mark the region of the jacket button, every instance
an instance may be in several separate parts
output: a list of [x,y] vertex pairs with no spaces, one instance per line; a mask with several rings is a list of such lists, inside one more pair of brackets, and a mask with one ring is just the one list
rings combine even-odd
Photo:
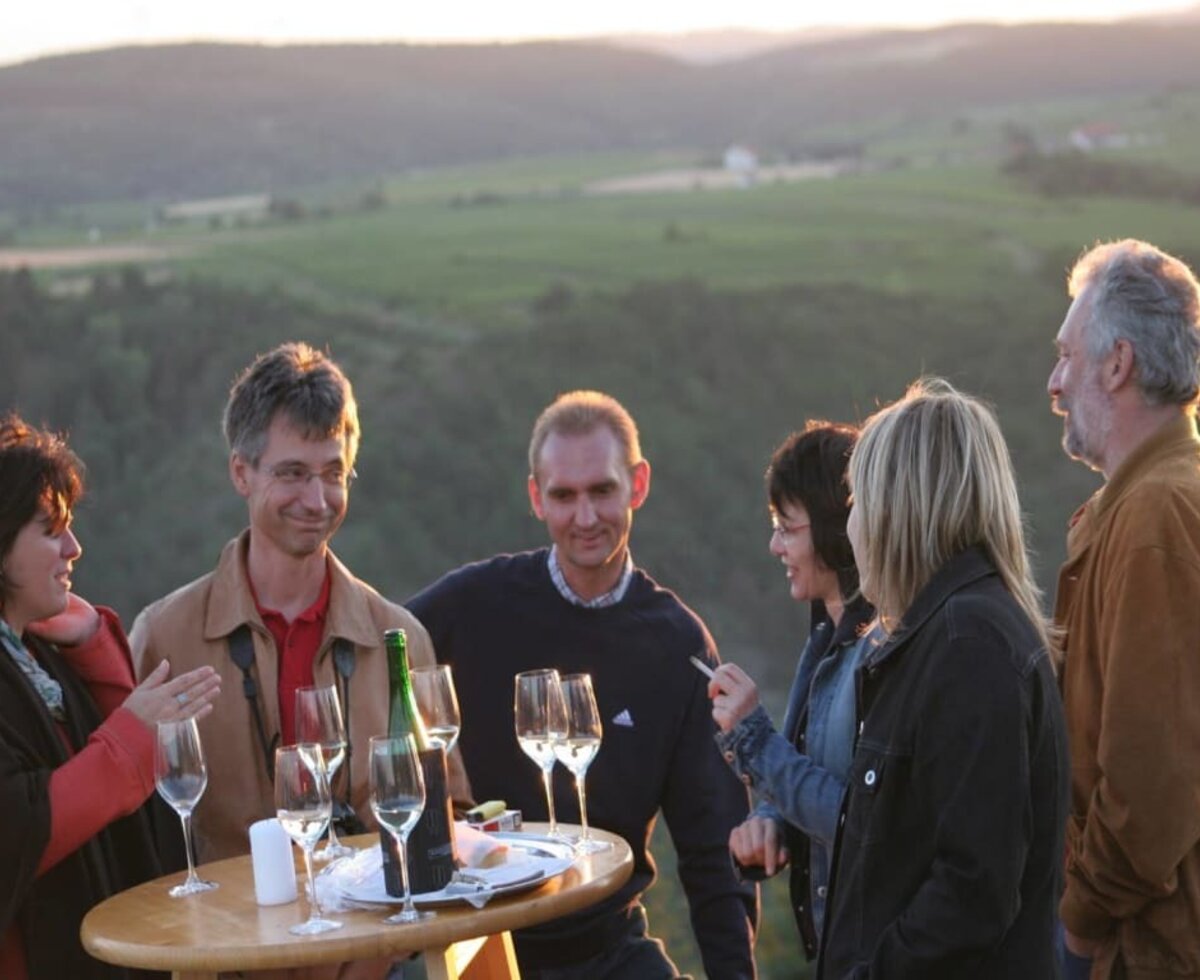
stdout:
[[747,787],[751,786],[752,782],[750,775],[746,774],[741,775],[741,780]]
[[876,782],[876,772],[873,770],[868,770],[864,776],[864,784],[868,787],[874,786]]
[[735,760],[735,756],[734,752],[730,750],[724,753],[724,758],[726,762],[732,764]]
[[817,890],[817,896],[823,899],[827,897],[828,890],[826,886],[820,886]]

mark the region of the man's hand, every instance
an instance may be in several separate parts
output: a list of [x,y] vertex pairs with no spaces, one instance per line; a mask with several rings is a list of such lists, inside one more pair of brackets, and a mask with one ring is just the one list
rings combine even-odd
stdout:
[[100,627],[100,615],[90,603],[73,593],[68,593],[68,604],[64,611],[48,618],[28,623],[27,628],[30,632],[44,640],[61,647],[70,647],[77,646],[91,639]]
[[708,695],[713,703],[712,715],[721,731],[727,732],[756,708],[759,702],[757,685],[737,664],[725,663],[717,667],[708,685]]
[[774,820],[760,816],[752,816],[731,831],[729,841],[730,852],[742,867],[763,867],[767,878],[771,877],[786,866],[789,860],[789,854],[782,842],[778,824]]

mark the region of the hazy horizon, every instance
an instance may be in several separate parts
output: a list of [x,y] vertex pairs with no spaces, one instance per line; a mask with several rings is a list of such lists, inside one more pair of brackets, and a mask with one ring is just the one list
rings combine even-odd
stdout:
[[1190,9],[1195,3],[1126,0],[911,0],[902,5],[890,0],[858,4],[800,18],[780,14],[776,0],[744,0],[735,18],[724,14],[707,14],[681,2],[663,2],[649,8],[638,0],[615,0],[600,10],[566,8],[540,0],[511,3],[498,10],[479,11],[464,25],[459,8],[395,11],[379,10],[371,0],[350,0],[338,6],[332,23],[328,7],[307,8],[277,0],[248,5],[240,0],[209,0],[208,4],[147,5],[137,0],[85,5],[71,0],[27,11],[0,36],[0,66],[46,57],[121,46],[207,41],[277,45],[312,43],[487,43],[641,35],[671,37],[729,31],[787,35],[810,30],[892,28],[920,29],[962,22],[1010,23],[1060,21],[1109,21]]

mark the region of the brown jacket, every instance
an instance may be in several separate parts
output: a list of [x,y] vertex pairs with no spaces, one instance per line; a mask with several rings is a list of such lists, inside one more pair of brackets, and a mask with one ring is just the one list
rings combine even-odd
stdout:
[[[248,828],[254,821],[275,815],[273,786],[268,778],[250,706],[243,694],[243,676],[229,654],[228,635],[242,623],[250,626],[255,648],[255,673],[263,722],[269,741],[279,733],[278,658],[273,639],[258,615],[245,572],[249,530],[225,546],[215,571],[151,604],[137,617],[130,635],[137,677],[144,678],[162,658],[170,662],[172,676],[205,664],[215,666],[222,678],[222,693],[212,713],[199,723],[208,769],[208,786],[193,816],[198,863],[249,853]],[[373,735],[386,733],[388,721],[388,673],[382,631],[399,626],[407,629],[409,660],[414,665],[434,663],[434,652],[426,630],[411,614],[353,576],[330,552],[331,593],[325,631],[314,666],[314,681],[319,685],[339,683],[331,651],[334,638],[343,637],[355,646],[356,666],[350,681],[348,721],[351,737],[352,804],[365,825],[376,827],[368,802],[368,740]],[[469,785],[457,749],[450,758],[450,790],[457,806],[471,806]],[[336,791],[344,793],[345,764],[338,775]]]
[[1063,922],[1074,935],[1103,942],[1093,970],[1094,979],[1123,975],[1139,980],[1200,975],[1200,444],[1192,418],[1174,421],[1139,447],[1072,519],[1067,558],[1059,577],[1055,619],[1066,632],[1062,686],[1072,758],[1071,812],[1067,834],[1066,889],[1059,908]]

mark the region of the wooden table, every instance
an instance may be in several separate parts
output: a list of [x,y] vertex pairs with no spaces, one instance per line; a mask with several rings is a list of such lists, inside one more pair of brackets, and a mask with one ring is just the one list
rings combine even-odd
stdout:
[[[385,909],[330,913],[345,927],[315,936],[295,936],[287,930],[309,914],[300,871],[300,900],[282,906],[260,907],[255,902],[250,857],[244,856],[203,865],[202,877],[220,883],[216,890],[179,899],[169,898],[166,890],[185,876],[180,872],[138,886],[107,899],[87,913],[80,930],[84,949],[102,961],[134,968],[171,971],[176,980],[215,980],[217,971],[273,969],[398,956],[418,950],[424,951],[430,980],[519,977],[509,931],[543,922],[582,909],[617,891],[632,874],[632,853],[622,838],[593,828],[593,835],[614,845],[608,850],[578,858],[568,871],[529,891],[495,898],[480,910],[467,905],[439,906],[435,917],[409,926],[384,924]],[[362,848],[377,842],[377,835],[364,835],[349,842]],[[525,831],[545,834],[544,824],[525,824]]]

